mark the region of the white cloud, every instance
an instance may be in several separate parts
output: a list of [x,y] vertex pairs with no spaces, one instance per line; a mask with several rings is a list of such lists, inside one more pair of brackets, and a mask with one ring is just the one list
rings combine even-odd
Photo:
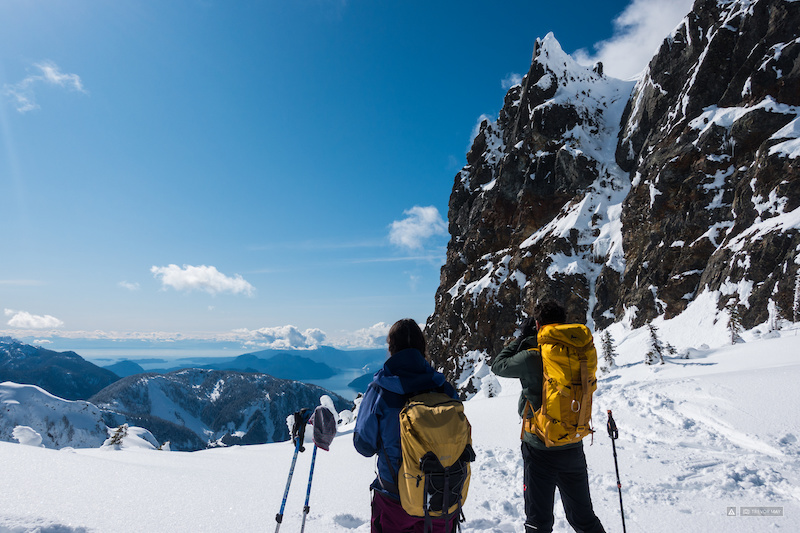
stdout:
[[125,281],[122,281],[118,283],[119,288],[120,287],[126,289],[130,291],[136,291],[140,290],[140,284],[138,283],[133,283]]
[[156,279],[160,280],[164,289],[170,287],[179,291],[187,291],[199,290],[214,295],[227,292],[234,294],[244,294],[250,296],[254,293],[255,288],[238,274],[231,277],[224,275],[213,266],[196,266],[186,265],[182,268],[173,264],[163,267],[154,266],[150,269]]
[[263,348],[282,349],[300,349],[313,348],[322,344],[326,339],[326,334],[321,330],[316,328],[308,329],[301,331],[296,327],[292,325],[260,328],[256,330],[240,329],[233,331],[242,337],[246,344]]
[[335,339],[332,339],[331,344],[339,348],[360,348],[364,349],[375,348],[382,348],[386,347],[386,338],[391,326],[383,322],[379,322],[370,327],[357,330],[354,332],[344,332]]
[[615,20],[615,35],[609,39],[595,44],[593,55],[585,50],[579,50],[574,55],[580,63],[590,65],[600,60],[604,66],[604,72],[611,76],[623,79],[632,79],[643,71],[658,49],[663,41],[676,27],[692,8],[693,0],[633,0]]
[[71,88],[77,91],[85,93],[80,77],[75,74],[67,74],[61,73],[59,67],[53,62],[46,61],[46,62],[33,65],[42,70],[43,78],[47,83],[64,87]]
[[4,312],[6,317],[11,317],[7,324],[13,328],[30,329],[49,329],[62,327],[64,322],[50,315],[33,315],[25,311],[17,311],[5,308]]
[[394,221],[391,225],[389,239],[395,245],[411,249],[418,249],[422,248],[426,240],[436,235],[447,235],[447,225],[441,216],[437,208],[433,206],[423,207],[415,206],[403,212],[408,217],[399,221]]
[[504,90],[507,90],[516,85],[520,84],[522,80],[522,75],[515,73],[510,73],[501,81],[501,85]]
[[41,84],[60,87],[86,93],[81,79],[77,74],[67,73],[62,73],[57,65],[49,60],[32,65],[38,70],[38,74],[32,74],[16,84],[4,84],[3,89],[3,94],[10,97],[14,103],[18,112],[23,113],[39,108],[35,95],[35,87]]

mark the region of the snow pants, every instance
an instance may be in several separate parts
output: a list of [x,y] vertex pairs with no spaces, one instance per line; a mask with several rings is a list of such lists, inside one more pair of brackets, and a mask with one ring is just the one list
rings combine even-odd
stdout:
[[[371,526],[371,533],[423,533],[425,518],[412,516],[406,513],[399,501],[394,500],[378,491],[373,491]],[[458,517],[452,517],[446,522],[440,518],[432,520],[432,533],[452,533],[456,531]]]
[[526,518],[526,533],[551,533],[554,523],[553,513],[555,494],[555,488],[559,489],[567,520],[576,531],[582,533],[604,533],[604,528],[594,512],[590,496],[586,461],[582,446],[574,448],[541,450],[522,442],[522,453],[524,464],[524,495]]

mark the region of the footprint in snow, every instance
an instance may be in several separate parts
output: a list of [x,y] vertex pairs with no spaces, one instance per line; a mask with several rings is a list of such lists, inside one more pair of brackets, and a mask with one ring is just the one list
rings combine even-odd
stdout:
[[800,454],[800,446],[798,446],[798,439],[794,434],[788,433],[777,441],[783,452],[791,455],[795,455]]
[[333,520],[338,525],[345,528],[351,529],[355,529],[367,522],[362,519],[353,516],[349,514],[344,514],[335,516]]

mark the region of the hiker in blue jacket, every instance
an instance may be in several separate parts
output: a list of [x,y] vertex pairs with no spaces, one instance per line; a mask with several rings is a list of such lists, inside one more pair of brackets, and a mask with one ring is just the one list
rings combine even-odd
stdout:
[[[408,515],[401,505],[397,485],[397,479],[401,458],[399,414],[409,397],[428,391],[444,392],[454,398],[458,397],[456,391],[446,380],[443,374],[435,371],[426,358],[426,342],[419,325],[413,319],[402,319],[392,326],[387,337],[389,356],[384,365],[375,375],[360,404],[354,435],[354,446],[359,453],[368,457],[378,454],[378,468],[377,477],[369,487],[373,490],[371,532],[393,533],[423,531],[424,518]],[[452,517],[447,524],[441,519],[433,519],[433,532],[442,533],[454,531],[457,520]]]

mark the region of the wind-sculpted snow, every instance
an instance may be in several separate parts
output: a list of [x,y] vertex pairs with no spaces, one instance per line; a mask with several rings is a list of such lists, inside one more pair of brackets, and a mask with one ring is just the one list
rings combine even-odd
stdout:
[[[22,385],[10,382],[0,383],[0,441],[20,442],[23,434],[27,443],[32,443],[37,435],[40,445],[48,448],[77,447],[100,447],[107,437],[107,428],[103,420],[102,413],[95,405],[82,400],[71,401],[56,397],[40,388],[32,385]],[[22,433],[16,428],[25,427],[28,431]]]

